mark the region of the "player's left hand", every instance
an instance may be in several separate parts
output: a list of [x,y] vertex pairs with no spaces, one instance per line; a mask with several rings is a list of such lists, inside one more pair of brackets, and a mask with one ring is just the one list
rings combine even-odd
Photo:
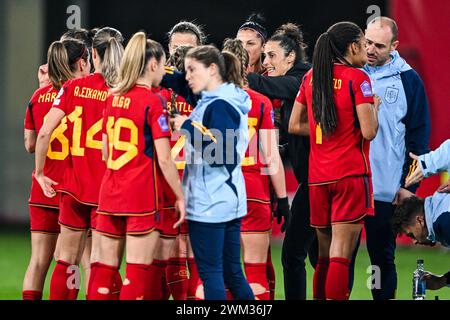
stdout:
[[284,198],[278,198],[277,201],[276,218],[277,216],[277,224],[281,223],[282,218],[284,218],[284,222],[281,228],[281,232],[285,232],[287,229],[290,223],[291,218],[291,214],[289,206],[288,198],[286,197]]
[[405,187],[408,187],[414,184],[418,183],[424,179],[423,173],[420,166],[416,164],[419,159],[418,156],[410,152],[409,155],[414,161],[415,170],[410,174],[407,177],[405,181]]
[[415,194],[404,188],[400,188],[397,193],[393,202],[393,205],[398,205],[402,203],[406,198],[411,198],[409,197],[415,196]]
[[176,114],[175,114],[171,117],[170,118],[170,123],[174,131],[179,131],[184,123],[188,118],[187,116]]

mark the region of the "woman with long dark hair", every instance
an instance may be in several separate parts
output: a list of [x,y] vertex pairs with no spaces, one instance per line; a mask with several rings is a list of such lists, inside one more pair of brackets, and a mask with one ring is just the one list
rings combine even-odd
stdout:
[[313,69],[304,77],[289,124],[289,133],[309,136],[311,147],[309,167],[309,189],[311,212],[311,224],[316,230],[319,247],[319,258],[315,269],[313,289],[315,299],[344,300],[349,298],[349,268],[362,228],[365,216],[373,214],[373,197],[369,156],[369,141],[375,138],[378,127],[377,109],[379,104],[374,99],[369,77],[360,69],[367,61],[364,34],[358,26],[350,22],[341,22],[332,26],[318,38],[314,52]]

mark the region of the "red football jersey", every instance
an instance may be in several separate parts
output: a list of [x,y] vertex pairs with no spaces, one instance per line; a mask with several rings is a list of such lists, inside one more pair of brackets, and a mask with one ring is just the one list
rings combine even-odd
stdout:
[[98,203],[98,197],[101,181],[106,168],[105,163],[102,158],[102,128],[103,114],[108,96],[108,88],[102,75],[97,72],[86,77],[76,79],[66,82],[54,102],[53,107],[61,109],[66,115],[67,132],[66,135],[69,141],[70,149],[70,153],[64,174],[63,183],[58,189],[63,192],[70,194],[78,201],[85,204],[96,206]]
[[107,163],[107,169],[103,178],[100,192],[98,213],[124,216],[149,215],[158,210],[158,183],[159,175],[157,171],[158,163],[154,145],[154,141],[161,138],[170,138],[170,131],[168,117],[164,99],[153,93],[149,88],[137,85],[123,96],[112,96],[108,98],[104,119],[103,132],[108,134],[109,150],[109,157]]
[[248,115],[249,141],[249,145],[242,163],[242,168],[247,188],[247,201],[270,202],[269,176],[263,173],[263,168],[267,166],[264,162],[260,150],[260,145],[259,130],[270,130],[274,129],[274,113],[271,101],[265,96],[257,92],[247,88],[246,91],[250,97],[251,101],[251,109]]
[[369,142],[363,138],[357,117],[356,106],[366,103],[374,103],[370,79],[362,70],[335,63],[333,84],[337,118],[337,126],[334,132],[328,136],[323,135],[320,127],[314,119],[312,107],[312,69],[306,74],[301,85],[296,101],[307,106],[311,145],[309,167],[309,184],[318,184],[332,183],[349,176],[364,175],[370,175],[369,152]]
[[[50,144],[44,168],[44,175],[59,183],[62,182],[62,178],[64,170],[64,160],[69,156],[69,146],[68,141],[64,134],[66,129],[66,125],[62,123],[55,131],[51,138]],[[43,124],[44,120],[54,101],[59,91],[55,89],[51,84],[37,90],[33,95],[29,103],[26,113],[24,124],[25,129],[35,131],[37,136]],[[54,208],[59,208],[59,197],[49,198],[45,196],[37,181],[34,179],[34,170],[32,176],[32,181],[29,204],[35,206],[40,206]]]
[[[184,115],[189,117],[193,110],[193,107],[187,103],[185,99],[179,95],[175,94],[172,90],[163,88],[154,88],[152,91],[163,97],[167,103],[166,107],[168,111],[172,110],[174,102],[176,107],[181,115]],[[179,173],[180,178],[182,178],[185,166],[184,148],[186,140],[184,136],[179,132],[175,132],[171,131],[170,146],[171,144],[171,154]],[[176,200],[175,195],[163,176],[159,180],[161,185],[159,189],[161,193],[161,199],[163,207],[168,208],[173,207]]]

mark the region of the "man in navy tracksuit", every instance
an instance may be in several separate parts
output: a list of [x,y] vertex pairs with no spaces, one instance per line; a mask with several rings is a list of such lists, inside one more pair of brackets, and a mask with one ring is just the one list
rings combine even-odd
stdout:
[[398,31],[396,23],[391,18],[381,17],[373,20],[369,23],[366,32],[368,63],[363,69],[369,74],[375,94],[382,98],[382,103],[379,110],[379,128],[377,136],[371,143],[370,150],[370,157],[375,203],[375,216],[367,218],[365,224],[367,236],[367,247],[372,265],[380,267],[381,273],[381,287],[372,289],[373,299],[394,299],[397,286],[397,277],[395,261],[396,236],[389,225],[396,205],[400,203],[415,192],[418,184],[405,188],[405,180],[413,160],[409,156],[409,151],[420,156],[428,151],[430,125],[428,103],[423,83],[418,74],[400,56],[396,49],[398,45],[397,37]]

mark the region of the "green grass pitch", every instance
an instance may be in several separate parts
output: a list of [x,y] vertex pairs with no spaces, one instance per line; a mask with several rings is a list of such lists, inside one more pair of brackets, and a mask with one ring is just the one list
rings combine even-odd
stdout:
[[[30,253],[30,237],[29,233],[16,231],[12,232],[2,231],[0,234],[0,300],[16,300],[21,299],[22,283],[23,277],[26,270]],[[434,273],[441,274],[447,272],[450,268],[450,251],[442,248],[425,248],[413,246],[415,247],[399,247],[397,250],[396,261],[398,276],[398,283],[397,298],[404,300],[411,300],[412,280],[412,273],[415,268],[417,258],[424,259],[426,269]],[[359,251],[356,264],[354,288],[351,295],[351,300],[370,300],[371,296],[370,292],[366,284],[369,276],[367,269],[370,264],[366,249],[363,245]],[[284,300],[283,282],[281,260],[281,249],[280,242],[274,241],[272,251],[273,259],[276,270],[277,281],[276,286],[276,300]],[[441,290],[435,291],[427,291],[427,299],[434,299],[436,295],[442,300],[450,300],[450,288],[442,288]],[[308,262],[307,270],[308,278],[308,299],[312,299],[312,269]],[[44,299],[48,299],[50,275],[53,268],[53,264],[47,277],[44,295]],[[80,292],[79,298],[84,300],[84,286]]]

